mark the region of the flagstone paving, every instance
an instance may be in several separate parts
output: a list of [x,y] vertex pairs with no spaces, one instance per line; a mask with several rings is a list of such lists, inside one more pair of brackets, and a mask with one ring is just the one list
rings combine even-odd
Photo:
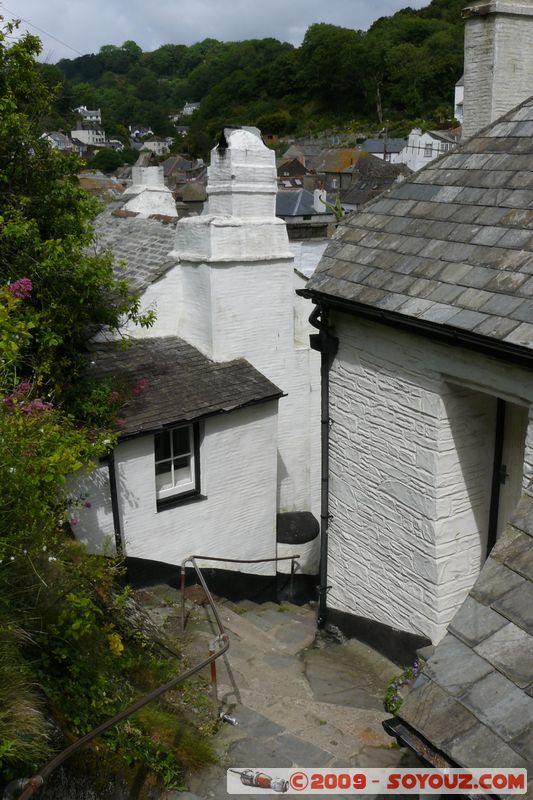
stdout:
[[[388,684],[402,670],[361,642],[316,633],[315,610],[309,606],[267,603],[260,605],[247,601],[236,603],[219,600],[219,610],[230,639],[230,650],[217,663],[219,709],[237,719],[238,725],[222,724],[215,738],[220,763],[189,776],[189,792],[169,792],[166,800],[212,800],[231,797],[226,791],[226,771],[227,767],[269,769],[273,775],[276,767],[388,767],[413,765],[417,763],[412,755],[397,746],[384,732],[381,723],[389,716],[382,706]],[[179,593],[166,586],[144,591],[145,606],[154,624],[172,639],[180,633]],[[217,635],[208,607],[187,601],[187,647],[192,663],[207,656],[209,642]],[[265,792],[264,797],[279,797],[279,794]]]

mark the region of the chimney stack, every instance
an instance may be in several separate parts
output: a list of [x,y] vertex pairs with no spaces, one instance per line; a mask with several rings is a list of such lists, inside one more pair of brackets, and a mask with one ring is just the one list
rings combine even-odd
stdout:
[[468,138],[528,98],[533,95],[533,0],[471,0],[462,11],[466,22],[465,33],[464,117],[463,124],[463,138]]

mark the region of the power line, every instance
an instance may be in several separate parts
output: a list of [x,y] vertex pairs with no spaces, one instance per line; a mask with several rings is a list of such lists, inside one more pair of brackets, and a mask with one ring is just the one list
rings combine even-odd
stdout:
[[19,19],[34,28],[40,32],[76,53],[80,56],[85,55],[79,51],[75,48],[71,46],[57,37],[51,34],[28,20],[18,16],[17,14],[8,8],[4,4],[3,8],[9,13],[12,14],[14,18]]

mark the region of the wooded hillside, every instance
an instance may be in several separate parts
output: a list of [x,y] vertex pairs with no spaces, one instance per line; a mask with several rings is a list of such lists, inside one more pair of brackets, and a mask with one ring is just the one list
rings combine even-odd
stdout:
[[120,47],[105,44],[98,52],[44,67],[48,80],[62,84],[56,107],[56,124],[68,127],[71,109],[81,104],[101,108],[106,133],[125,136],[127,124],[148,125],[158,134],[172,134],[173,128],[167,116],[180,110],[185,101],[201,101],[201,108],[193,122],[193,133],[213,135],[224,124],[252,124],[257,122],[274,133],[306,132],[334,125],[355,127],[362,122],[378,128],[385,119],[393,125],[422,119],[432,123],[452,113],[453,88],[463,69],[463,24],[461,18],[462,0],[432,0],[426,8],[415,10],[408,8],[377,20],[367,32],[321,23],[310,25],[300,48],[269,38],[226,43],[209,38],[193,45],[166,44],[152,52],[144,52],[134,41],[127,41]]

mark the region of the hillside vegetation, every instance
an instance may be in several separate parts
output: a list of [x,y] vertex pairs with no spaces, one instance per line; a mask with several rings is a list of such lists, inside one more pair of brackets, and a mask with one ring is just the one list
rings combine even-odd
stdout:
[[377,20],[367,32],[321,23],[310,25],[300,48],[269,38],[226,43],[209,38],[193,45],[166,44],[151,52],[144,52],[134,41],[127,41],[120,47],[105,44],[98,52],[44,67],[48,81],[62,83],[55,109],[54,123],[68,127],[70,110],[81,104],[102,109],[106,133],[126,137],[128,124],[148,125],[158,134],[172,134],[173,127],[167,116],[180,110],[185,101],[201,101],[201,108],[192,121],[190,147],[201,150],[224,124],[258,124],[271,133],[305,133],[331,126],[357,128],[357,124],[378,129],[387,120],[394,126],[406,121],[423,120],[434,121],[451,116],[454,85],[463,72],[463,23],[461,17],[462,0],[432,0],[426,8],[415,10],[408,8]]

